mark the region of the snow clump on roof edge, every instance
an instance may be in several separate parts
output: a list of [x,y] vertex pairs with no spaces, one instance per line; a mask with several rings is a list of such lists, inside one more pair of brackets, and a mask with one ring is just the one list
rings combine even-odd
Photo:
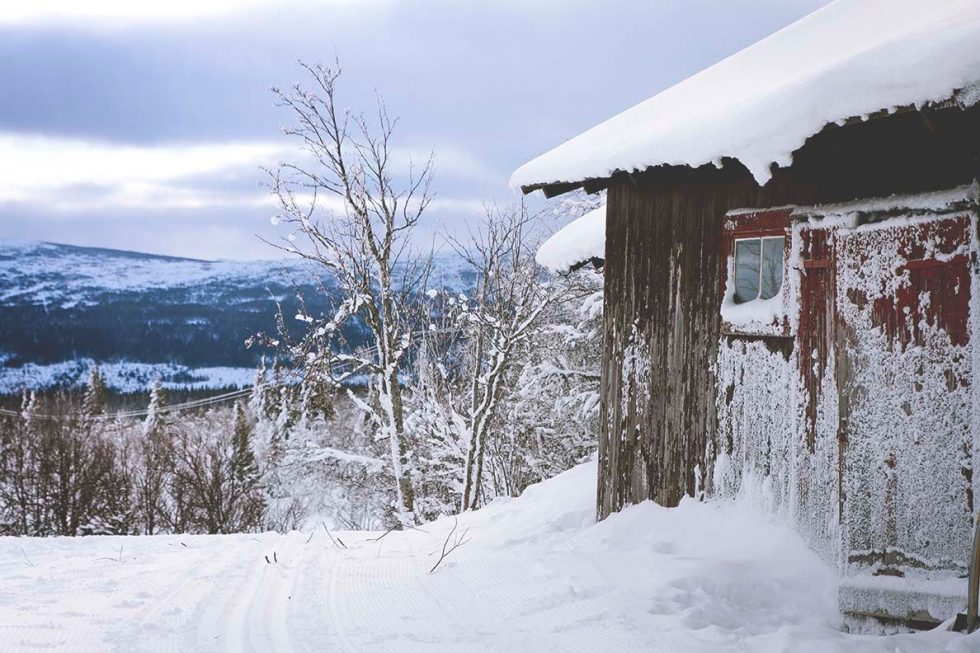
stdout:
[[604,258],[605,250],[605,233],[606,207],[603,205],[574,220],[547,239],[538,249],[536,260],[540,265],[556,273],[563,273],[579,263],[595,258]]

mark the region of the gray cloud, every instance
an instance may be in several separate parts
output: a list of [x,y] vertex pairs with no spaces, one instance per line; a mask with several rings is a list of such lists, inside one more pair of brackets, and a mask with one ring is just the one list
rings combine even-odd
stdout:
[[[375,87],[383,91],[392,113],[401,117],[399,143],[412,152],[437,151],[436,191],[448,200],[422,236],[427,238],[437,222],[458,223],[473,219],[470,209],[484,199],[511,200],[506,178],[520,163],[760,38],[822,4],[824,0],[764,1],[679,0],[595,2],[580,0],[538,2],[459,3],[447,2],[300,3],[284,8],[257,7],[193,20],[148,19],[126,22],[37,20],[0,26],[0,136],[39,134],[54,140],[172,149],[203,144],[284,143],[277,130],[290,117],[274,106],[268,88],[302,79],[294,60],[330,61],[337,55],[345,65],[342,93],[351,106],[370,109]],[[202,256],[260,256],[265,252],[251,235],[265,226],[270,211],[233,196],[255,194],[262,177],[255,162],[162,180],[161,185],[215,200],[196,207],[112,205],[114,180],[84,179],[54,195],[49,192],[0,204],[0,237],[28,237]],[[75,199],[80,208],[67,214],[63,202]],[[84,202],[99,197],[108,203],[86,207]]]

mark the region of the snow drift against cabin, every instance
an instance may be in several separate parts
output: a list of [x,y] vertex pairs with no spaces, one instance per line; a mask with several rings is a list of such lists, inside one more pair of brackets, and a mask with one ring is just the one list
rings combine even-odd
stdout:
[[605,258],[605,239],[606,207],[604,205],[577,218],[554,234],[541,245],[536,255],[536,261],[545,268],[558,273],[566,272],[576,265],[594,258]]
[[514,188],[607,177],[617,171],[639,171],[655,165],[718,165],[724,156],[740,160],[761,185],[770,180],[772,163],[789,166],[793,152],[828,124],[910,105],[918,107],[954,97],[966,107],[980,99],[980,1],[963,0],[838,0],[692,77],[610,119],[519,168],[510,179]]

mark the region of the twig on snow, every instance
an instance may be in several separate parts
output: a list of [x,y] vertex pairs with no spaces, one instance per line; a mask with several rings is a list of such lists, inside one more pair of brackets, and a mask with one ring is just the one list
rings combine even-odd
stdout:
[[371,538],[365,541],[373,542],[376,542],[381,540],[389,534],[395,530],[395,527],[391,527],[385,532],[381,535],[375,538]]
[[335,547],[341,547],[345,549],[348,548],[339,537],[334,538],[327,527],[326,528],[325,522],[320,522],[329,538]]
[[[460,534],[456,534],[458,527],[458,518],[454,518],[454,525],[443,544],[439,559],[436,562],[434,566],[430,569],[429,574],[433,573],[446,558],[454,551],[461,546],[469,542],[466,536],[468,532],[468,528]],[[435,552],[429,555],[435,554]]]

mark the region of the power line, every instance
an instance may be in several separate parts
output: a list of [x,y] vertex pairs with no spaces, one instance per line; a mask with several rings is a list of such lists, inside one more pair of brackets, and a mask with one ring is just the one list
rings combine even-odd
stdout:
[[[194,400],[182,403],[162,406],[157,409],[159,413],[176,412],[191,408],[196,408],[223,403],[248,396],[257,386],[252,385],[235,391],[201,399]],[[105,421],[129,418],[144,417],[150,412],[149,408],[140,410],[124,411],[111,414],[93,416],[89,419],[95,421]],[[65,415],[31,413],[29,417],[40,419],[60,419]],[[7,409],[0,409],[0,414],[11,416],[23,416],[24,412]]]

